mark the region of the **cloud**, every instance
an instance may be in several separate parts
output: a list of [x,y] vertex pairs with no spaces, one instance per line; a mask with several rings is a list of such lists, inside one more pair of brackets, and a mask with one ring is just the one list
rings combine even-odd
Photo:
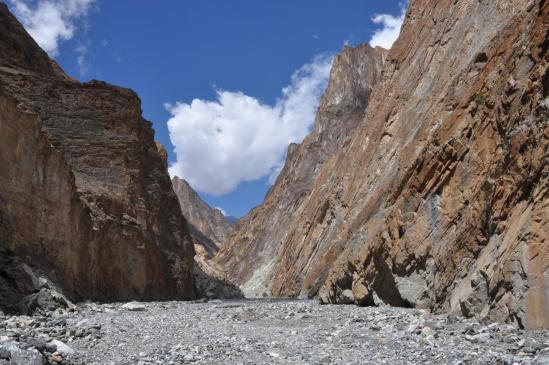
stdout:
[[257,99],[240,92],[216,90],[217,98],[213,101],[195,99],[190,104],[180,103],[165,106],[172,115],[168,123],[171,141],[175,147],[176,161],[170,168],[170,173],[186,179],[194,189],[217,196],[232,192],[242,182],[256,180],[266,176],[275,177],[283,164],[287,147],[291,142],[301,142],[308,133],[314,121],[319,99],[327,84],[333,56],[323,55],[314,58],[312,62],[303,66],[292,75],[290,85],[283,89],[280,97],[274,106],[264,104]]
[[390,49],[398,37],[404,20],[406,10],[403,7],[401,13],[398,17],[388,14],[381,14],[375,15],[371,20],[376,24],[382,25],[382,28],[376,30],[370,40],[370,46],[374,47],[378,46],[382,47],[386,49]]
[[63,40],[68,40],[73,37],[76,29],[75,20],[86,17],[94,0],[39,0],[36,4],[36,1],[24,0],[9,0],[15,14],[35,41],[51,56],[58,56],[59,48],[59,43]]

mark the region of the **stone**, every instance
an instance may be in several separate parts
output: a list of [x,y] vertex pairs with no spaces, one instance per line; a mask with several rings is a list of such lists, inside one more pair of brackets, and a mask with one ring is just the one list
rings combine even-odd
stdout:
[[352,290],[347,289],[343,291],[342,291],[340,295],[339,300],[342,304],[349,304],[354,303],[354,298]]
[[122,305],[122,308],[129,311],[146,311],[147,309],[146,305],[136,302],[130,302]]
[[61,355],[53,355],[51,356],[50,356],[49,360],[54,362],[59,363],[63,362],[64,359],[63,358]]
[[49,344],[50,346],[55,345],[56,349],[55,352],[56,352],[65,357],[68,355],[74,354],[75,351],[69,346],[64,343],[64,342],[57,340],[52,340]]
[[[355,282],[352,286],[352,291],[354,299],[356,304],[361,306],[370,305],[374,304],[374,300],[373,293],[369,287],[363,282]],[[329,303],[329,298],[325,298],[324,301]]]
[[10,361],[10,365],[42,365],[46,362],[44,358],[35,348],[30,350],[22,350],[16,351],[11,353]]
[[543,355],[539,356],[533,361],[532,365],[549,365],[549,355]]
[[36,349],[32,348],[27,350],[19,348],[18,344],[15,342],[8,342],[0,345],[0,358],[10,359],[10,365],[44,365],[44,359],[42,355]]
[[53,311],[58,308],[69,308],[75,306],[62,294],[53,289],[43,288],[36,293],[31,294],[23,298],[19,303],[19,312],[30,314],[39,309],[47,311]]
[[54,342],[50,342],[45,345],[45,347],[46,351],[50,353],[55,353],[57,350],[57,346]]

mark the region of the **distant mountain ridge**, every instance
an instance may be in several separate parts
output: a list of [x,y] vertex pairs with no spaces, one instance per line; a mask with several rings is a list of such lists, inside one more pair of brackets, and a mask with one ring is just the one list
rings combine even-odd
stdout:
[[225,216],[221,210],[211,207],[201,199],[197,192],[185,180],[175,176],[172,180],[174,191],[178,197],[183,215],[186,217],[192,234],[201,242],[211,257],[215,256],[220,247],[224,244],[233,228],[232,222],[234,218]]

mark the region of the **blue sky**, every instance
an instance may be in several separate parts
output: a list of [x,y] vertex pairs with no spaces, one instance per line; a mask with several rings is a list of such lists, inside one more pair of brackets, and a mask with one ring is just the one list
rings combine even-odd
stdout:
[[[371,20],[378,14],[401,15],[402,3],[398,1],[360,0],[282,0],[274,1],[242,0],[176,0],[154,1],[131,0],[7,0],[8,4],[17,14],[36,40],[42,28],[55,34],[43,34],[40,42],[70,75],[80,80],[99,79],[135,90],[141,98],[144,117],[153,122],[156,138],[168,148],[173,171],[186,172],[205,201],[212,206],[222,208],[227,214],[239,217],[261,202],[280,164],[280,145],[301,138],[310,126],[311,120],[298,128],[290,127],[303,119],[312,119],[310,103],[325,85],[326,67],[330,56],[340,51],[344,44],[368,43],[376,30],[391,22],[378,17],[378,25]],[[221,135],[223,147],[218,147],[216,141],[206,141],[208,131],[198,135],[196,124],[203,122],[226,134],[234,118],[249,118],[248,124],[243,122],[241,130],[235,127],[229,135]],[[59,16],[53,15],[50,24],[58,20],[64,24],[39,28],[37,9],[44,5],[61,6]],[[171,119],[184,147],[177,147],[182,156],[176,156],[167,123]],[[247,133],[254,115],[264,115],[265,124]],[[186,166],[180,165],[191,149],[209,156],[202,159],[197,154]],[[251,141],[257,144],[256,149],[247,149],[237,144]],[[255,166],[256,171],[240,171],[251,160]],[[189,117],[195,118],[195,127],[182,126]],[[266,168],[267,174],[254,181],[240,182],[262,174]],[[285,120],[288,126],[283,128],[277,125],[278,120]],[[271,165],[262,170],[262,162],[267,161]],[[277,139],[277,129],[286,134]],[[296,107],[303,104],[308,106],[302,110]],[[203,102],[191,104],[195,98]],[[289,86],[286,93],[281,90]]]

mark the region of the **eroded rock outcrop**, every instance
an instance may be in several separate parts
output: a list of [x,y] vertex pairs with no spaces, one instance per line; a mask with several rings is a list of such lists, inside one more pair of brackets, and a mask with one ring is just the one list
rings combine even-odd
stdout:
[[305,202],[299,206],[272,264],[269,286],[275,296],[319,295],[322,302],[332,303],[354,302],[362,305],[385,304],[425,308],[435,311],[456,311],[466,315],[511,322],[529,328],[549,327],[549,79],[548,62],[549,2],[541,0],[411,0],[399,39],[389,54],[382,78],[371,97],[366,118],[360,123],[351,141],[323,166]]
[[244,298],[242,291],[235,284],[230,281],[226,272],[219,264],[215,262],[200,242],[195,241],[195,262],[194,273],[195,291],[197,298],[218,299],[233,299]]
[[0,246],[8,248],[16,255],[27,258],[58,284],[72,300],[193,299],[193,246],[167,171],[155,146],[152,125],[141,116],[140,100],[133,91],[97,81],[81,83],[66,76],[35,43],[4,5],[0,3],[0,149]]
[[227,239],[233,227],[229,220],[219,209],[213,208],[203,201],[200,197],[185,180],[175,176],[172,180],[174,190],[179,200],[183,214],[187,219],[191,233],[200,244],[204,247],[208,254],[212,257],[219,251],[219,249]]
[[268,277],[273,264],[273,260],[290,223],[302,202],[307,198],[311,190],[312,181],[326,160],[333,156],[352,134],[363,117],[368,104],[368,100],[374,86],[379,80],[386,55],[386,51],[380,48],[372,48],[366,45],[362,45],[355,48],[347,47],[335,58],[328,87],[321,99],[313,131],[301,144],[293,144],[289,146],[285,165],[262,205],[253,210],[236,224],[234,232],[215,260],[228,270],[232,280],[241,285],[245,294],[250,297],[270,296],[268,285]]

